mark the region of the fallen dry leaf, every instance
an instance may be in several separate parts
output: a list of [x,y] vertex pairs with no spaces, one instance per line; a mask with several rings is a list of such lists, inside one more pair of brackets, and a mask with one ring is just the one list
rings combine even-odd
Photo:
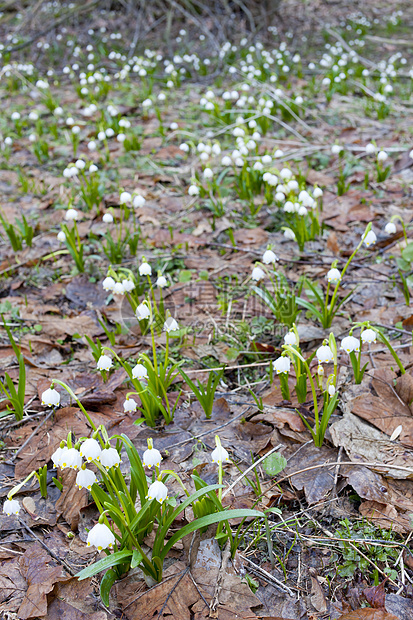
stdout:
[[56,582],[66,580],[67,576],[60,565],[56,565],[55,562],[39,544],[35,543],[28,548],[22,556],[10,561],[0,562],[0,600],[3,604],[2,611],[17,612],[17,617],[23,620],[46,615],[48,603],[47,596],[52,590]]
[[361,384],[350,386],[347,391],[343,393],[343,405],[344,409],[366,420],[390,436],[400,424],[403,428],[400,438],[401,443],[413,448],[413,416],[407,404],[403,402],[393,387],[393,381],[396,377],[395,373],[387,367],[371,371],[371,376],[366,376]]
[[[395,441],[390,441],[389,437],[351,413],[345,413],[343,417],[329,427],[333,443],[337,447],[343,447],[350,461],[362,461],[379,463],[377,467],[371,467],[376,471],[383,473],[390,477],[402,479],[413,478],[413,450],[409,450]],[[393,469],[398,465],[412,469],[412,473],[401,469]],[[385,467],[389,464],[393,467]],[[379,467],[382,462],[383,467]]]
[[397,617],[383,610],[364,608],[354,610],[347,613],[340,617],[338,620],[398,620]]
[[380,609],[384,609],[385,605],[385,589],[384,587],[388,579],[383,580],[378,586],[374,586],[363,590],[363,594],[369,604],[374,608]]

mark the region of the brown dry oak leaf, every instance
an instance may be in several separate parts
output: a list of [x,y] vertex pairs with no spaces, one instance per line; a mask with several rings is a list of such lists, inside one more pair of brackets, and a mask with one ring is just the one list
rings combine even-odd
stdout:
[[35,543],[27,549],[23,555],[15,560],[0,563],[0,600],[3,604],[2,611],[16,612],[19,619],[23,620],[47,615],[47,596],[53,589],[56,583],[68,579],[62,567],[55,562],[39,544]]
[[370,608],[361,608],[349,612],[340,617],[338,620],[399,620],[397,617],[383,610]]

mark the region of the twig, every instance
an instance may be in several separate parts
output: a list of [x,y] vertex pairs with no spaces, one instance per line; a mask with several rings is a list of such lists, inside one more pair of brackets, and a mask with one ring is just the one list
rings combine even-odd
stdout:
[[219,595],[221,591],[223,583],[224,578],[226,574],[226,570],[227,566],[231,553],[231,549],[229,540],[228,540],[225,547],[224,551],[222,555],[221,564],[217,578],[217,581],[212,599],[209,607],[210,611],[209,616],[211,618],[218,618],[218,614],[217,610],[219,603]]
[[54,411],[53,409],[46,417],[36,428],[28,438],[22,445],[15,453],[11,458],[11,462],[15,460],[19,454],[31,440],[37,433],[39,430],[45,423],[52,415],[53,415]]
[[264,460],[272,454],[278,450],[283,447],[283,444],[279,444],[279,445],[275,447],[263,456],[257,461],[256,461],[248,468],[223,492],[222,497],[223,498],[252,470]]
[[19,516],[18,518],[20,523],[30,534],[36,541],[40,543],[49,554],[57,561],[64,566],[64,568],[68,571],[71,576],[75,576],[75,574],[71,567],[67,563],[66,561],[62,559],[49,548],[33,531]]
[[239,553],[239,557],[243,560],[247,562],[258,575],[262,575],[267,580],[275,587],[287,593],[292,597],[296,596],[291,589],[280,581],[275,577],[259,566],[246,557]]

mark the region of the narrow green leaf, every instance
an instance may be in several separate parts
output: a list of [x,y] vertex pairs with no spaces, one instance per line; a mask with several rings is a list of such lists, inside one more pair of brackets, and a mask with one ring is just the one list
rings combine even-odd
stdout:
[[140,563],[143,557],[141,553],[137,550],[134,550],[132,556],[131,565],[131,569],[136,568]]
[[105,574],[102,579],[100,586],[100,593],[103,604],[107,607],[109,606],[109,594],[112,587],[117,578],[117,574],[113,569],[109,569]]
[[127,562],[129,562],[132,556],[132,551],[125,549],[111,554],[95,563],[87,567],[75,575],[80,580],[82,580],[93,576],[102,571],[117,565]]
[[247,509],[235,509],[209,515],[199,518],[180,529],[175,535],[170,538],[168,542],[164,547],[160,555],[163,560],[173,545],[187,535],[197,530],[210,525],[231,519],[251,517],[256,518],[260,518],[265,517],[263,513],[259,511]]

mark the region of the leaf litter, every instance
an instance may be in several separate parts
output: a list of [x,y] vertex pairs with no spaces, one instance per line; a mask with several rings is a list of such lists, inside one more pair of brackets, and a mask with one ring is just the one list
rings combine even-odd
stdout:
[[[6,162],[0,176],[3,217],[15,226],[24,214],[34,226],[33,246],[10,250],[3,221],[0,254],[2,282],[0,310],[22,348],[26,369],[25,418],[16,425],[11,414],[0,418],[3,459],[0,463],[0,494],[2,498],[32,470],[48,464],[47,499],[42,498],[36,478],[19,490],[24,528],[14,516],[0,515],[0,611],[22,618],[152,618],[265,618],[291,620],[327,617],[343,620],[408,620],[412,615],[412,555],[410,548],[413,509],[411,336],[409,226],[413,213],[408,207],[409,150],[404,150],[386,179],[366,178],[364,143],[376,140],[391,153],[408,140],[404,125],[407,112],[401,97],[389,112],[385,98],[367,99],[360,117],[363,73],[353,79],[351,98],[339,87],[326,99],[321,88],[308,95],[307,87],[313,79],[311,71],[287,84],[313,98],[316,108],[293,112],[280,134],[276,124],[261,143],[293,152],[283,160],[297,163],[307,183],[325,189],[320,217],[326,228],[299,253],[284,236],[270,204],[265,207],[261,190],[251,199],[240,181],[232,203],[222,193],[223,214],[211,188],[204,193],[201,211],[183,189],[191,183],[202,185],[202,167],[179,146],[180,126],[186,124],[200,141],[220,136],[211,116],[199,117],[198,100],[206,91],[199,81],[190,96],[176,83],[179,105],[163,108],[161,126],[157,114],[147,116],[139,101],[127,106],[118,83],[111,94],[119,114],[131,120],[141,142],[138,158],[128,157],[121,140],[109,142],[105,160],[87,146],[94,133],[82,136],[77,156],[113,170],[93,210],[85,210],[77,232],[87,251],[87,274],[78,273],[56,238],[63,208],[74,199],[61,173],[68,160],[77,160],[71,142],[51,144],[48,153],[37,149],[20,117],[2,125],[2,147]],[[225,469],[229,492],[224,498],[224,507],[273,509],[271,544],[263,529],[247,533],[239,553],[230,561],[210,530],[172,548],[161,584],[148,586],[140,569],[132,569],[111,591],[109,609],[100,602],[96,578],[79,581],[72,576],[96,556],[83,544],[100,515],[87,490],[75,488],[75,471],[52,469],[51,456],[70,431],[75,439],[91,437],[92,428],[67,392],[61,389],[61,406],[50,416],[41,408],[41,397],[54,380],[65,380],[94,423],[113,433],[127,433],[141,455],[151,437],[162,454],[164,465],[182,478],[193,493],[192,470],[210,484],[218,483],[217,468],[209,462],[216,432],[234,461]],[[341,340],[348,332],[350,319],[384,327],[407,373],[401,374],[381,340],[362,350],[361,365],[370,365],[359,385],[352,381],[350,362],[341,355],[337,386],[341,396],[321,447],[316,447],[305,422],[314,419],[314,403],[309,385],[303,399],[299,394],[296,370],[289,375],[290,397],[284,398],[282,378],[268,376],[268,364],[282,352],[282,337],[290,323],[248,294],[254,263],[270,245],[276,249],[289,286],[299,283],[301,275],[320,282],[334,259],[342,269],[368,223],[374,221],[376,230],[394,215],[402,217],[408,233],[380,234],[373,249],[355,259],[349,282],[356,285],[330,329]],[[226,366],[209,420],[186,389],[169,394],[177,404],[173,423],[155,428],[133,424],[136,418],[123,410],[129,390],[126,372],[120,367],[107,378],[97,373],[87,338],[111,347],[122,359],[137,358],[152,342],[137,328],[135,317],[100,285],[112,259],[95,249],[107,231],[100,218],[103,207],[119,219],[123,213],[118,188],[145,196],[146,202],[137,209],[142,253],[171,279],[163,297],[186,331],[173,350],[187,371],[194,371],[203,383],[219,367]],[[296,328],[306,354],[318,348],[331,332],[303,310]],[[372,535],[363,540],[365,523],[374,524],[376,544],[392,545],[400,551],[397,562],[385,555],[370,561],[369,571],[359,569]],[[46,125],[53,120],[35,87],[30,96],[17,88],[7,103],[11,110],[37,107]],[[76,118],[82,114],[85,93],[66,90],[57,81],[52,93]],[[19,383],[18,361],[3,329],[2,374]],[[345,142],[352,156],[344,171],[340,157],[330,161],[326,154],[337,141]],[[335,52],[337,30],[333,30],[329,49],[317,41],[315,54],[345,54],[346,46]],[[349,610],[351,587],[371,605]],[[381,23],[402,26],[399,14],[382,12]],[[195,518],[190,506],[174,524],[178,530]],[[379,61],[383,52],[366,35],[367,53]],[[339,536],[324,547],[317,540],[335,527]],[[98,125],[96,110],[79,122],[82,128]],[[290,26],[299,28],[300,18],[288,1]],[[349,556],[347,538],[353,540],[352,573],[344,573]],[[245,79],[256,95],[265,94],[251,74]],[[122,12],[112,11],[120,29],[129,29]],[[310,303],[315,295],[309,288],[294,295]],[[137,261],[132,253],[121,265],[136,270]],[[170,491],[182,502],[182,488],[170,482]],[[179,109],[179,122],[165,140],[165,127],[174,123]],[[345,533],[346,519],[354,520],[358,530]],[[305,138],[291,145],[291,133],[299,131]],[[347,30],[354,31],[358,21],[349,14]],[[132,475],[125,458],[120,470],[127,478]],[[378,569],[391,577],[377,586]],[[238,481],[241,473],[252,466],[252,458],[260,463]],[[39,55],[34,63],[42,74],[44,59]],[[92,22],[107,24],[97,10]],[[273,450],[278,462],[262,459]],[[14,136],[11,145],[4,139],[6,130]],[[52,480],[56,475],[63,488],[61,493]],[[144,542],[150,551],[153,539],[148,535]],[[76,26],[84,38],[87,24]],[[312,143],[314,158],[304,150]],[[322,392],[318,389],[316,403],[322,404]],[[397,37],[387,51],[397,50]],[[385,169],[376,162],[378,176]],[[259,147],[254,161],[265,152]],[[333,553],[341,553],[334,566]],[[402,57],[393,54],[390,64]],[[7,413],[7,399],[0,410]]]

